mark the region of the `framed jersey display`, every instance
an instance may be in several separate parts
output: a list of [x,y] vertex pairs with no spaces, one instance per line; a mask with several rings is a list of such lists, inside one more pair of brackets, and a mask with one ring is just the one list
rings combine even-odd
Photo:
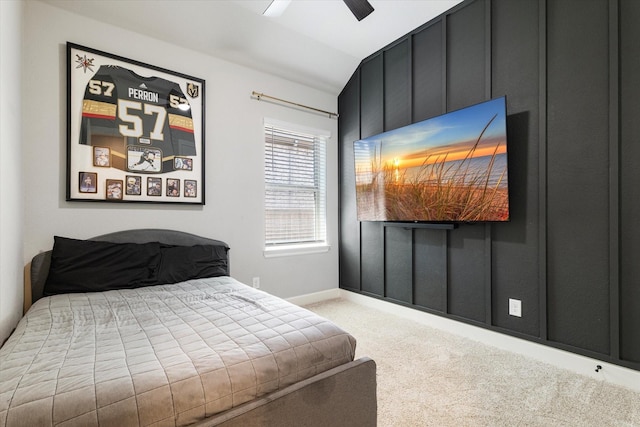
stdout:
[[204,150],[205,80],[81,46],[68,42],[67,47],[67,85],[68,89],[67,110],[67,201],[88,201],[204,204]]

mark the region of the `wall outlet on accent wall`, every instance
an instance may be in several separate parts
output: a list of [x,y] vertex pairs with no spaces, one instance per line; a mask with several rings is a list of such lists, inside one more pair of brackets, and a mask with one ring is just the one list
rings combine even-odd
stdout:
[[258,277],[253,277],[252,281],[253,287],[257,289],[260,288],[260,278]]
[[509,298],[509,315],[517,317],[522,317],[521,304],[521,300]]

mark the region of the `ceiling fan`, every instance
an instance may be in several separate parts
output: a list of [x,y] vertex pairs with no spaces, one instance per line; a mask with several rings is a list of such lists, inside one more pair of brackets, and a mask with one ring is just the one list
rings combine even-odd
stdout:
[[359,22],[366,17],[375,10],[368,0],[342,0],[348,7],[354,15]]
[[[343,1],[355,16],[359,22],[375,10],[368,0],[343,0]],[[292,0],[272,0],[270,4],[264,12],[263,15],[273,17],[281,15]]]

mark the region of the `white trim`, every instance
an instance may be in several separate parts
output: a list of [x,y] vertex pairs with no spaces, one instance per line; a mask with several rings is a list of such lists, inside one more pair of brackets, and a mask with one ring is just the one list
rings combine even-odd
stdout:
[[[442,330],[508,351],[523,355],[548,364],[615,385],[625,387],[640,393],[640,372],[620,366],[555,348],[446,318],[363,295],[340,289],[341,298],[389,313],[393,314]],[[596,373],[596,365],[603,367]]]
[[301,306],[312,304],[329,300],[333,299],[337,299],[341,298],[341,290],[337,288],[327,290],[309,294],[302,295],[294,297],[288,298],[286,300],[296,305]]
[[297,244],[287,245],[268,247],[264,249],[263,253],[265,258],[269,258],[287,256],[302,255],[322,253],[330,251],[331,246],[325,243],[321,244]]

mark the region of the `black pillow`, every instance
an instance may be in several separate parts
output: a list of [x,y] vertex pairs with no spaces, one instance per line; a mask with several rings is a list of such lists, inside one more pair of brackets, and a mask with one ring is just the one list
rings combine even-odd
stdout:
[[176,283],[192,279],[211,277],[224,276],[228,275],[227,247],[219,245],[170,246],[168,245],[162,245],[160,250],[162,255],[157,280],[157,284],[167,284]]
[[131,288],[150,285],[156,283],[158,269],[161,257],[159,242],[141,244],[129,243],[118,243],[84,240],[78,240],[55,236],[50,269],[44,288],[44,296],[64,293],[87,292],[96,292],[114,289]]

